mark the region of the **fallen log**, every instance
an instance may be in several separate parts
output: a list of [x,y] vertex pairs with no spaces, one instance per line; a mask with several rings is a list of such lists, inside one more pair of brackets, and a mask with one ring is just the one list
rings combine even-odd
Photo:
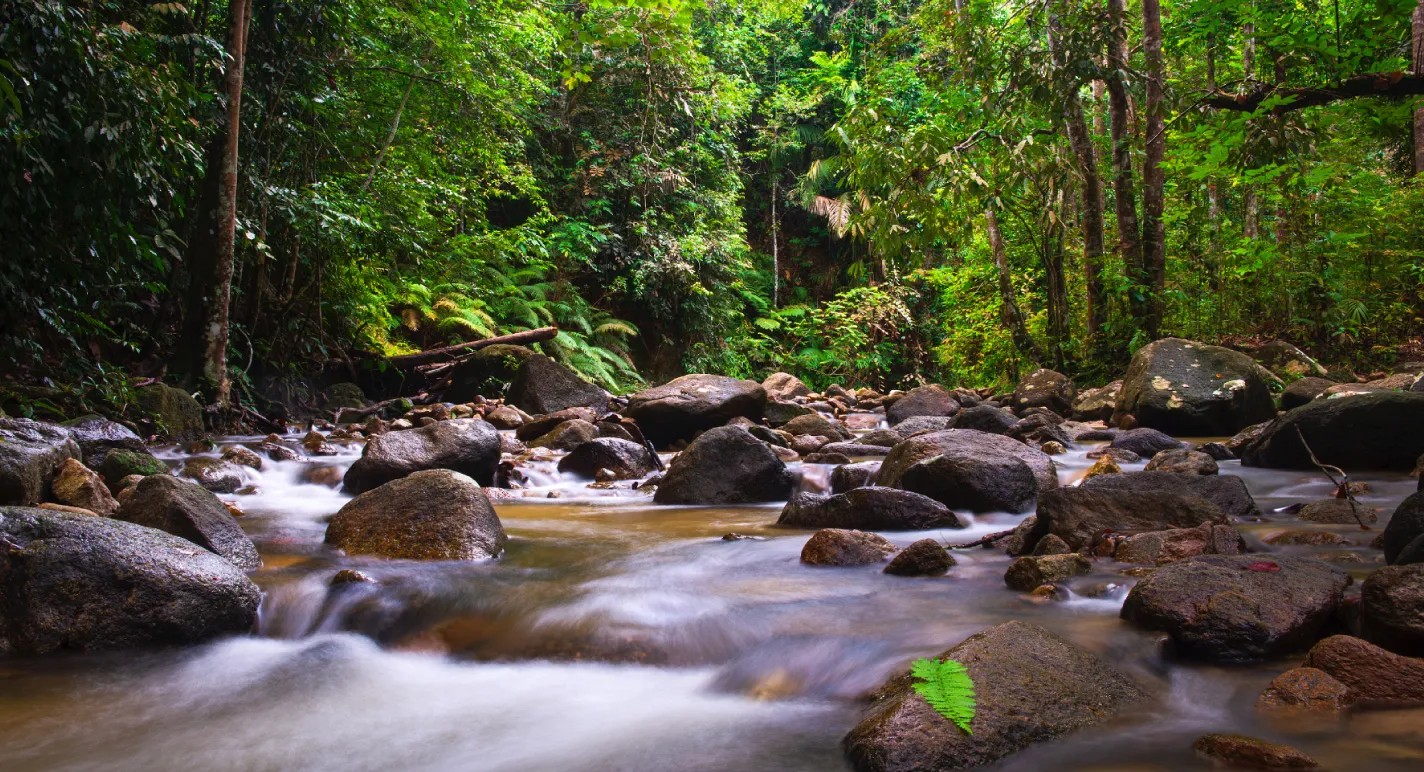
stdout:
[[560,332],[557,327],[551,326],[504,335],[411,354],[390,357],[385,360],[392,366],[402,369],[423,365],[448,359],[453,360],[459,355],[469,353],[494,345],[524,345],[551,340]]

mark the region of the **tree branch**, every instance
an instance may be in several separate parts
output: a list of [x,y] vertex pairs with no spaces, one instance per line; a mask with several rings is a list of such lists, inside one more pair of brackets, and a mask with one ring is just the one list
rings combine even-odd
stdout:
[[1341,100],[1364,97],[1402,97],[1424,94],[1424,75],[1414,75],[1398,72],[1369,74],[1351,77],[1332,87],[1313,87],[1287,88],[1265,83],[1253,90],[1239,95],[1218,91],[1203,101],[1206,106],[1216,109],[1255,113],[1267,99],[1278,96],[1290,100],[1271,109],[1277,115],[1297,110],[1324,105]]

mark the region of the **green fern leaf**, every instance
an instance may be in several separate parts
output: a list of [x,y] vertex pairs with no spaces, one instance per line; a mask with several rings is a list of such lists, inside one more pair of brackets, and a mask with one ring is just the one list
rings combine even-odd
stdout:
[[914,690],[919,694],[938,712],[968,734],[972,734],[971,725],[976,709],[974,685],[964,665],[952,660],[919,659],[912,664],[911,673],[917,680],[913,685]]

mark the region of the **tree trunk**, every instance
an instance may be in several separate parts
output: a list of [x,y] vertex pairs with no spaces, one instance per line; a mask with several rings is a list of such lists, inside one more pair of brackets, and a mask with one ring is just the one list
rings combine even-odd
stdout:
[[1108,72],[1107,84],[1110,100],[1110,121],[1113,149],[1115,207],[1120,249],[1127,277],[1133,285],[1131,303],[1135,317],[1142,321],[1145,310],[1140,293],[1147,282],[1144,274],[1135,197],[1130,144],[1131,132],[1128,95],[1125,78],[1127,55],[1124,0],[1108,0],[1110,34],[1108,48]]
[[[1243,211],[1243,235],[1246,239],[1253,240],[1259,238],[1259,209],[1256,192],[1253,186],[1249,185],[1244,186],[1242,198]],[[1248,91],[1253,88],[1255,65],[1255,28],[1253,23],[1247,23],[1242,30],[1245,37],[1242,56],[1243,64],[1243,81]]]
[[[1424,0],[1420,0],[1412,16],[1412,58],[1414,75],[1424,78]],[[1414,121],[1413,170],[1415,175],[1424,175],[1424,103],[1421,103],[1414,112]]]
[[1165,224],[1163,220],[1165,176],[1161,166],[1165,152],[1164,98],[1165,70],[1162,55],[1162,37],[1159,0],[1142,0],[1144,49],[1147,73],[1145,109],[1145,157],[1143,171],[1143,234],[1142,238],[1143,266],[1148,282],[1146,330],[1154,340],[1159,335],[1164,312],[1165,268]]
[[993,208],[986,208],[985,213],[986,229],[995,261],[1001,298],[1001,322],[1009,333],[1016,347],[1024,354],[1039,362],[1044,360],[1027,331],[1023,315],[1017,303],[1000,226]]
[[771,193],[771,240],[773,263],[773,288],[772,309],[779,307],[779,264],[778,241],[777,196],[777,182],[773,178]]
[[366,191],[370,186],[382,163],[385,156],[395,139],[398,132],[403,113],[416,81],[416,77],[411,75],[395,115],[389,132],[375,159],[369,172],[361,187],[361,191]]
[[[1217,265],[1220,253],[1221,214],[1220,193],[1217,181],[1213,178],[1208,178],[1207,185],[1209,232],[1208,262],[1209,276],[1209,287],[1214,292],[1218,290]],[[1215,58],[1215,36],[1209,33],[1207,40],[1207,85],[1209,93],[1215,93],[1217,89]]]

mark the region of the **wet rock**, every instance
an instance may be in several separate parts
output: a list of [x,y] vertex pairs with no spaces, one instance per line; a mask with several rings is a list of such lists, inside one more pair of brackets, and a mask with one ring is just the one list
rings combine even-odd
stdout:
[[1103,387],[1095,389],[1090,389],[1079,392],[1071,407],[1071,415],[1075,420],[1084,421],[1107,421],[1111,420],[1122,386],[1122,381],[1115,381]]
[[43,500],[49,492],[50,482],[65,460],[81,457],[80,448],[66,429],[24,418],[0,418],[0,504],[33,505]]
[[825,454],[837,454],[849,457],[884,456],[888,454],[889,448],[877,445],[867,445],[854,442],[831,442],[821,447],[819,452]]
[[914,464],[906,469],[900,480],[900,487],[926,496],[952,509],[966,509],[972,512],[1025,512],[1033,507],[1038,495],[1038,481],[1032,469],[1019,457],[1003,454],[983,456],[951,450],[944,454],[930,457]]
[[1351,544],[1348,540],[1333,532],[1318,530],[1292,529],[1272,534],[1262,539],[1265,543],[1275,546],[1333,546]]
[[1281,409],[1290,410],[1309,403],[1325,394],[1327,390],[1336,385],[1333,381],[1320,377],[1305,377],[1290,383],[1282,392],[1280,396]]
[[870,485],[880,466],[880,462],[861,462],[838,466],[832,472],[830,480],[832,494],[845,493],[853,489]]
[[[1090,489],[1081,486],[1040,493],[1035,527],[1027,538],[1024,549],[1030,552],[1040,539],[1049,534],[1057,535],[1075,550],[1092,547],[1106,533],[1125,535],[1144,532],[1198,527],[1204,523],[1227,525],[1226,519],[1218,507],[1206,499],[1159,491],[1147,492],[1107,489]],[[1093,480],[1114,479],[1123,475],[1111,475]]]
[[1376,571],[1366,578],[1362,586],[1360,610],[1360,637],[1395,653],[1411,657],[1424,657],[1424,563],[1409,565],[1389,566]]
[[1070,412],[1078,392],[1070,378],[1060,373],[1046,369],[1038,369],[1024,377],[1017,386],[1011,400],[1012,407],[1022,415],[1024,410],[1032,408],[1045,408],[1063,416]]
[[799,494],[791,499],[783,510],[777,524],[784,527],[811,528],[833,528],[884,531],[914,531],[938,528],[962,528],[966,525],[944,505],[923,495],[902,490],[873,486],[867,486],[826,497],[812,494]]
[[99,416],[90,414],[60,424],[78,445],[81,453],[80,458],[92,469],[101,465],[105,456],[109,451],[120,449],[146,453],[147,449],[142,439],[126,426]]
[[[780,427],[797,417],[815,414],[815,411],[808,407],[797,404],[775,401],[768,401],[763,408],[763,416],[768,424],[773,427]],[[877,424],[880,417],[876,417]]]
[[789,498],[794,481],[786,466],[767,445],[757,440],[742,427],[724,426],[708,430],[691,443],[688,448],[673,459],[654,497],[655,502],[661,504],[727,504],[777,501]]
[[480,396],[491,397],[505,393],[517,376],[521,364],[536,353],[527,347],[501,344],[482,348],[459,362],[451,372],[451,385],[443,392],[445,398],[458,403],[468,402]]
[[883,572],[892,575],[917,577],[922,576],[941,576],[957,563],[952,555],[937,541],[928,538],[915,541],[897,554],[885,568]]
[[981,632],[937,656],[963,663],[975,685],[977,708],[969,735],[936,712],[913,688],[913,680],[908,672],[891,679],[878,693],[868,716],[849,733],[842,744],[855,769],[861,772],[908,772],[912,770],[953,770],[988,765],[1025,748],[1103,722],[1124,708],[1147,701],[1147,696],[1140,687],[1089,652],[1036,625],[1014,621]]
[[222,557],[243,570],[254,570],[260,566],[260,559],[252,541],[242,530],[221,500],[204,488],[168,475],[155,475],[144,478],[124,501],[115,515],[117,519],[173,534]]
[[577,419],[593,424],[597,419],[595,412],[587,407],[574,407],[548,414],[525,419],[523,424],[515,430],[515,437],[520,440],[528,442],[543,436],[564,422]]
[[106,453],[103,462],[98,470],[105,480],[111,484],[131,475],[140,475],[145,476],[161,474],[167,474],[168,470],[166,465],[147,451],[134,451],[118,449]]
[[262,469],[262,461],[259,455],[248,448],[238,445],[230,445],[222,449],[220,457],[223,461],[239,466],[243,466],[257,470]]
[[1048,442],[1055,442],[1066,445],[1071,441],[1067,433],[1050,414],[1034,414],[1021,419],[1005,435],[1029,445],[1038,446]]
[[780,401],[789,401],[799,397],[809,397],[812,393],[811,389],[795,376],[784,372],[777,372],[767,377],[761,384],[769,399]]
[[1124,464],[1139,463],[1143,461],[1142,457],[1136,453],[1122,448],[1105,447],[1085,453],[1085,457],[1091,459],[1110,459],[1119,464]]
[[1036,448],[1032,448],[1006,437],[972,430],[950,429],[916,436],[895,446],[882,463],[879,483],[888,487],[899,487],[904,474],[911,466],[933,457],[942,455],[963,456],[984,460],[1016,458],[1026,463],[1036,478],[1040,492],[1058,487],[1057,472],[1051,458]]
[[1312,470],[1316,468],[1301,440],[1302,433],[1320,462],[1351,470],[1410,470],[1424,449],[1424,394],[1391,392],[1317,400],[1290,411],[1272,423],[1240,454],[1246,466]]
[[1158,429],[1169,434],[1184,436],[1230,435],[1249,425],[1271,419],[1275,414],[1275,405],[1260,366],[1240,352],[1177,338],[1166,338],[1151,343],[1136,352],[1124,378],[1115,416],[1132,416],[1139,427]]
[[1092,569],[1091,563],[1081,555],[1074,553],[1037,556],[1026,556],[1018,558],[1009,567],[1005,575],[1005,583],[1011,589],[1023,592],[1028,592],[1042,585],[1063,582],[1073,577],[1090,573]]
[[1192,746],[1196,752],[1221,764],[1228,766],[1267,770],[1290,769],[1319,769],[1316,762],[1295,748],[1247,736],[1228,734],[1208,734],[1197,739]]
[[1122,470],[1116,461],[1110,456],[1103,456],[1095,461],[1095,462],[1085,473],[1083,479],[1085,481],[1102,475],[1113,474],[1121,474]]
[[970,408],[964,408],[953,416],[949,423],[950,427],[960,429],[969,429],[994,434],[1005,435],[1019,420],[1010,412],[997,407],[986,405],[978,405]]
[[221,493],[232,493],[243,487],[245,479],[241,470],[237,465],[209,457],[194,457],[186,460],[183,467],[182,474],[210,491]]
[[376,580],[363,572],[352,569],[343,569],[334,574],[328,585],[334,588],[354,584],[377,584]]
[[1062,539],[1053,534],[1049,534],[1038,541],[1033,550],[1032,554],[1036,556],[1055,555],[1064,555],[1074,551]]
[[300,479],[305,483],[325,486],[335,488],[341,486],[343,479],[343,472],[340,467],[328,465],[313,465],[306,468],[301,472]]
[[1370,708],[1395,708],[1424,707],[1424,659],[1408,657],[1393,653],[1359,638],[1343,635],[1333,635],[1319,642],[1309,652],[1303,665],[1321,670],[1346,686],[1351,707]]
[[1399,563],[1402,555],[1411,543],[1424,536],[1424,492],[1416,492],[1403,500],[1391,516],[1384,530],[1381,538],[1385,561],[1391,564]]
[[803,459],[803,463],[808,464],[837,465],[844,465],[850,463],[850,458],[842,453],[827,452],[823,450],[806,455]]
[[1177,449],[1159,452],[1147,463],[1145,471],[1156,471],[1192,475],[1216,475],[1220,471],[1215,459],[1205,453],[1187,449]]
[[608,393],[603,389],[582,379],[570,369],[541,354],[535,354],[523,359],[514,379],[511,383],[506,398],[509,403],[531,414],[547,414],[573,407],[586,407],[598,412],[604,412],[608,406]]
[[484,419],[498,430],[514,430],[523,425],[524,419],[519,410],[508,406],[502,406],[490,411],[484,415]]
[[849,567],[883,562],[897,551],[893,544],[879,535],[860,531],[828,528],[817,531],[805,544],[800,556],[801,562],[808,565]]
[[1206,442],[1195,447],[1196,451],[1206,454],[1215,461],[1219,461],[1235,460],[1235,454],[1222,443],[1218,442]]
[[960,405],[943,386],[933,384],[915,388],[906,393],[887,408],[887,422],[893,427],[913,417],[951,417],[960,409]]
[[817,435],[837,440],[849,440],[854,436],[843,426],[839,422],[833,421],[819,414],[811,414],[795,418],[780,427],[782,431],[795,435]]
[[1363,523],[1375,523],[1378,519],[1377,510],[1347,499],[1327,498],[1305,505],[1298,514],[1299,519],[1304,521],[1325,524],[1346,524],[1355,525]]
[[1246,447],[1260,437],[1271,424],[1271,422],[1263,422],[1246,428],[1226,440],[1223,444],[1235,457],[1240,458]]
[[1328,630],[1349,579],[1347,574],[1323,562],[1310,558],[1289,556],[1205,555],[1162,566],[1132,588],[1122,608],[1121,617],[1145,629],[1166,632],[1172,639],[1178,653],[1185,658],[1218,661],[1254,660],[1280,656],[1303,650],[1319,640]]
[[51,485],[54,498],[64,504],[88,510],[103,516],[110,516],[118,510],[118,504],[99,475],[75,459],[69,458],[62,463],[53,480]]
[[598,437],[598,429],[593,423],[580,419],[574,419],[558,424],[546,434],[530,442],[529,447],[542,447],[557,451],[567,452]]
[[1051,456],[1061,455],[1066,453],[1067,449],[1062,442],[1055,441],[1044,442],[1040,449],[1045,453]]
[[642,446],[627,440],[612,438],[598,438],[579,445],[559,462],[558,470],[563,473],[570,473],[593,478],[599,470],[606,469],[611,471],[614,479],[620,480],[641,478],[655,471],[656,465],[649,451]]
[[[599,438],[616,439],[632,442],[641,446],[642,444],[629,429],[637,430],[635,424],[625,424],[619,420],[603,420],[595,424],[599,434]],[[754,428],[766,431],[768,435],[777,436],[771,430],[759,426]]]
[[1110,447],[1114,449],[1126,450],[1136,454],[1142,458],[1150,459],[1160,452],[1179,449],[1186,447],[1186,443],[1175,439],[1157,430],[1148,428],[1137,428],[1118,432],[1112,440]]
[[887,429],[868,432],[856,438],[855,441],[860,444],[881,446],[888,449],[901,442],[904,438],[899,435],[895,430]]
[[488,498],[477,482],[466,475],[446,469],[421,470],[360,494],[341,508],[331,520],[324,541],[350,555],[372,555],[396,559],[427,560],[482,560],[498,556],[506,543],[506,534]]
[[83,652],[195,644],[221,636],[246,633],[253,626],[260,598],[260,590],[237,567],[181,538],[133,524],[110,519],[23,508],[0,508],[0,565],[0,609],[0,654],[35,656],[67,651]]
[[361,456],[345,474],[343,489],[351,493],[361,493],[418,471],[434,469],[447,469],[468,475],[484,486],[492,483],[495,469],[500,461],[500,434],[484,420],[471,418],[446,420],[426,427],[387,432],[368,441]]
[[300,459],[301,455],[295,450],[282,444],[270,442],[264,442],[259,446],[263,453],[270,459],[274,461],[295,461]]
[[1240,520],[1258,518],[1261,513],[1242,478],[1232,475],[1184,475],[1158,471],[1150,472],[1145,471],[1098,477],[1084,482],[1080,487],[1090,490],[1116,490],[1148,493],[1153,492],[1171,493],[1182,496],[1198,496],[1215,504],[1226,517]]
[[1327,375],[1326,369],[1296,346],[1287,342],[1278,340],[1269,342],[1255,351],[1253,357],[1257,362],[1282,379],[1298,378],[1302,380],[1309,378],[1326,379]]
[[917,416],[906,419],[891,428],[904,439],[908,439],[914,436],[934,432],[942,431],[949,428],[953,418],[949,416]]
[[824,436],[816,435],[800,435],[793,437],[789,445],[791,449],[802,455],[809,455],[817,452],[823,447],[829,443],[829,438]]
[[1256,700],[1255,707],[1258,711],[1275,714],[1289,714],[1320,711],[1329,712],[1341,711],[1349,707],[1348,687],[1324,671],[1311,667],[1301,667],[1286,671],[1271,681]]
[[177,442],[202,437],[205,432],[202,407],[191,395],[182,390],[162,384],[155,383],[136,390],[136,400],[140,409],[154,417],[161,431]]
[[691,440],[697,432],[721,426],[739,415],[759,421],[767,404],[766,390],[756,382],[714,375],[694,374],[677,378],[664,385],[644,390],[630,396],[624,415],[636,420],[644,435],[658,447],[664,447],[680,440]]
[[1119,562],[1154,565],[1164,565],[1204,554],[1219,554],[1232,555],[1247,552],[1244,540],[1234,527],[1205,523],[1195,528],[1163,530],[1136,534],[1121,541],[1116,548],[1113,558]]

